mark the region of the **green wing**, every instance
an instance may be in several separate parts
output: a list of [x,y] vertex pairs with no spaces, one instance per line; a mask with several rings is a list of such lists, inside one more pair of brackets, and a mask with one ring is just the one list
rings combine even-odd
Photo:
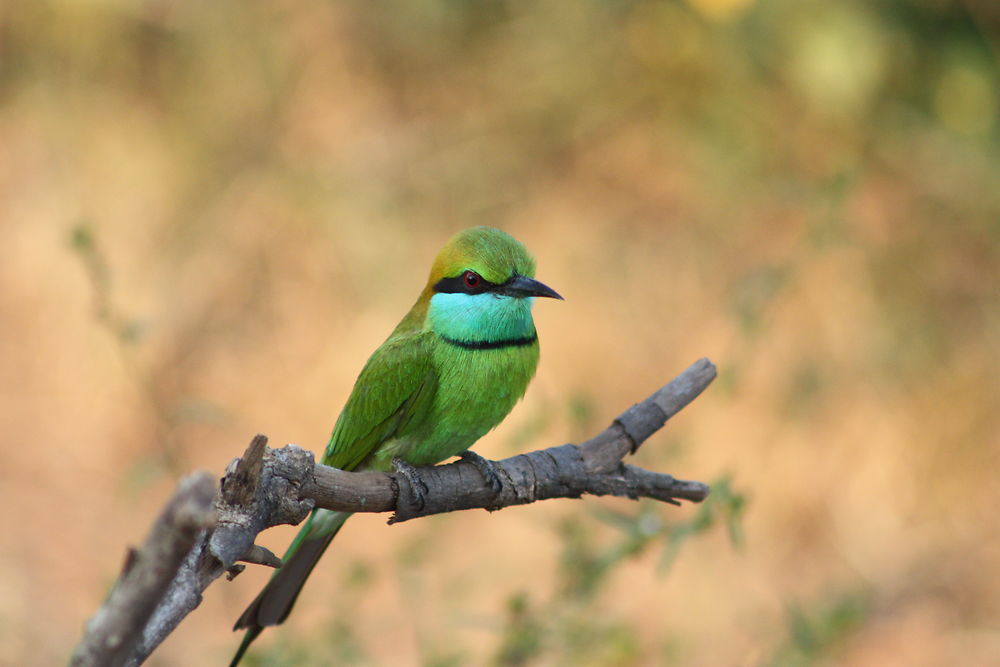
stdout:
[[[334,429],[323,459],[324,464],[348,470],[361,465],[387,441],[404,435],[421,426],[429,413],[438,385],[432,362],[434,333],[408,331],[393,334],[372,356],[362,371]],[[237,621],[236,629],[246,628],[247,632],[231,664],[236,665],[253,640],[268,626],[283,622],[291,610],[308,576],[349,514],[316,508],[286,552],[283,565]]]
[[437,378],[432,365],[432,331],[391,336],[371,357],[359,376],[352,392],[335,426],[323,459],[324,464],[351,471],[377,450],[382,443],[406,433],[409,427],[420,421],[430,408],[437,389]]

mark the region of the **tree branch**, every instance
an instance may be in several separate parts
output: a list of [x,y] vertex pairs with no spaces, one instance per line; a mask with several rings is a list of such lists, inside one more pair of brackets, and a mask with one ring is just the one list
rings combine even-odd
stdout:
[[141,632],[200,534],[214,525],[216,517],[212,506],[215,495],[215,484],[211,474],[200,472],[185,478],[155,523],[149,536],[141,549],[128,551],[122,573],[101,609],[88,622],[83,639],[73,654],[70,665],[123,665],[133,653]]
[[702,358],[650,397],[625,411],[603,432],[580,445],[565,444],[493,462],[504,485],[495,492],[474,464],[465,460],[419,470],[427,489],[419,507],[403,475],[374,472],[347,472],[314,463],[313,454],[293,445],[269,451],[265,436],[256,436],[242,457],[231,463],[216,495],[209,473],[198,473],[184,480],[140,551],[131,552],[126,567],[104,605],[90,621],[72,660],[73,666],[140,664],[200,602],[202,592],[221,575],[235,576],[244,568],[237,560],[274,566],[279,560],[272,553],[254,544],[255,537],[269,526],[302,521],[314,507],[353,512],[393,512],[390,523],[464,509],[482,508],[490,511],[550,498],[577,498],[584,494],[646,497],[674,504],[683,499],[698,503],[710,493],[707,485],[623,464],[624,455],[635,452],[644,441],[709,385],[717,373],[711,361]]

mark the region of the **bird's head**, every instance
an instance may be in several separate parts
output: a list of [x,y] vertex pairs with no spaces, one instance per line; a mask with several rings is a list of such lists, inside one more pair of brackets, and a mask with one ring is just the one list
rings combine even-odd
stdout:
[[534,280],[535,264],[534,260],[521,243],[505,232],[494,228],[479,226],[459,232],[448,241],[437,256],[431,270],[428,287],[436,293],[459,293],[474,295],[487,293],[497,296],[520,298],[541,296],[562,299],[560,295],[546,285]]
[[446,337],[466,341],[494,341],[535,335],[530,313],[533,297],[562,298],[556,291],[534,279],[535,262],[523,245],[507,233],[490,227],[481,226],[465,230],[452,237],[439,253],[432,267],[425,294],[429,299],[427,321],[434,330]]

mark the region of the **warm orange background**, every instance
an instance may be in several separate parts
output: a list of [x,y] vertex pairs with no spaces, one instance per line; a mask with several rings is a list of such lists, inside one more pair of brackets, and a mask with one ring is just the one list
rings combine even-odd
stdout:
[[[269,659],[307,664],[490,664],[510,628],[509,599],[527,593],[523,622],[539,632],[526,664],[1000,664],[1000,284],[1000,171],[997,7],[987,0],[588,2],[216,2],[17,0],[0,7],[0,512],[0,664],[60,665],[180,474],[200,468],[220,472],[257,431],[319,451],[362,363],[413,302],[436,250],[454,231],[475,224],[502,226],[537,256],[540,277],[567,297],[535,307],[543,350],[540,371],[525,400],[477,449],[494,458],[591,434],[702,355],[719,364],[718,382],[639,452],[636,463],[694,480],[729,479],[746,498],[742,548],[733,548],[721,523],[684,542],[671,568],[659,570],[660,544],[615,565],[593,599],[566,594],[559,573],[579,564],[579,538],[600,554],[617,547],[623,535],[594,515],[597,507],[636,514],[640,507],[625,500],[558,501],[495,513],[474,512],[385,527],[385,516],[355,517],[323,563],[288,624],[258,642]],[[228,628],[267,575],[259,567],[210,589],[202,605],[149,662],[154,665],[224,664],[238,642]],[[697,507],[647,509],[669,525],[692,520]],[[279,552],[294,530],[285,527],[261,538]]]

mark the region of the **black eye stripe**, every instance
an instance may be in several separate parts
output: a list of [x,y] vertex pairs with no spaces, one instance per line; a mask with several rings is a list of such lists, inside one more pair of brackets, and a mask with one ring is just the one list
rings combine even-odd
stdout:
[[465,283],[464,275],[464,270],[460,275],[443,278],[434,285],[433,290],[438,293],[457,293],[478,294],[495,290],[500,286],[490,282],[480,276],[479,283],[473,288],[469,288]]

